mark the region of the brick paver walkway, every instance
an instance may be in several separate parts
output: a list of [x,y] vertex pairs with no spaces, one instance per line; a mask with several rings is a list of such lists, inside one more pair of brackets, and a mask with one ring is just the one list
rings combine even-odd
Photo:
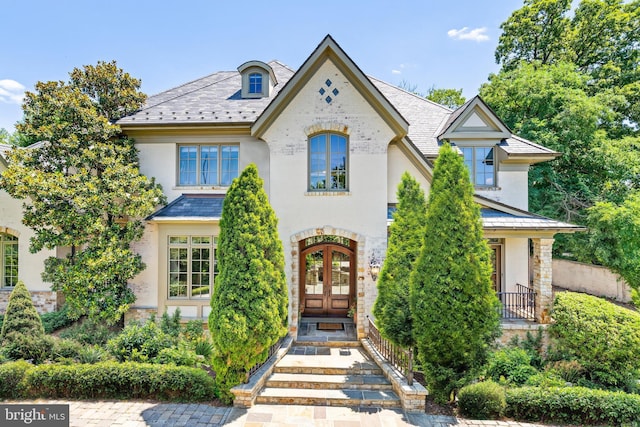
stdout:
[[407,426],[436,427],[454,426],[458,427],[487,426],[534,427],[538,425],[517,422],[464,420],[451,417],[420,414],[407,414],[398,409],[329,407],[315,406],[257,405],[249,409],[210,406],[205,404],[183,404],[140,401],[70,401],[37,400],[33,401],[10,401],[2,403],[70,404],[70,427],[77,427],[117,427],[143,427],[147,426],[188,427],[221,426],[252,427],[397,427]]

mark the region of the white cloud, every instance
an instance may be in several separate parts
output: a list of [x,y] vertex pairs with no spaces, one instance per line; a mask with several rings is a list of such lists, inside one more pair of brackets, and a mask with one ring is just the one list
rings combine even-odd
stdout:
[[394,74],[401,74],[402,72],[402,71],[395,69],[391,70],[391,73]]
[[24,96],[25,86],[14,80],[4,79],[0,81],[0,102],[10,103],[14,104],[18,104],[22,103]]
[[468,27],[464,27],[460,29],[452,29],[447,32],[447,35],[452,38],[458,40],[473,40],[479,42],[488,41],[490,37],[486,34],[487,28],[485,27],[470,29]]

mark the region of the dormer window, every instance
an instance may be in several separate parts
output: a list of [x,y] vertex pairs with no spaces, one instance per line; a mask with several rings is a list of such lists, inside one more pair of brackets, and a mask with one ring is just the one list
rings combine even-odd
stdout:
[[277,83],[273,69],[267,64],[260,61],[249,61],[237,68],[241,75],[242,79],[241,98],[258,98],[269,97],[273,88]]
[[262,74],[258,73],[251,73],[249,76],[249,94],[262,94]]

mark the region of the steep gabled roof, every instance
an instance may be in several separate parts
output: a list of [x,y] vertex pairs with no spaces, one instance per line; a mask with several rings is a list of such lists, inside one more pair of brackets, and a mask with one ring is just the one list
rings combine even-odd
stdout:
[[240,96],[242,85],[241,75],[237,70],[217,72],[150,97],[142,110],[118,121],[125,131],[135,128],[166,126],[232,126],[251,127],[253,135],[259,137],[304,83],[304,78],[322,63],[323,59],[330,58],[395,131],[399,138],[403,136],[426,158],[432,159],[436,157],[441,143],[440,138],[467,118],[464,114],[479,108],[504,135],[499,145],[506,157],[500,161],[515,163],[533,163],[555,158],[560,154],[513,134],[480,97],[474,97],[455,111],[378,79],[365,75],[329,34],[322,41],[297,72],[277,61],[269,62],[278,82],[269,97],[244,99]]
[[252,126],[252,134],[260,138],[277,117],[286,107],[305,84],[308,77],[314,74],[321,65],[328,59],[348,78],[351,83],[370,104],[394,131],[399,138],[403,137],[408,133],[409,123],[350,58],[331,36],[327,35],[303,64],[289,80],[284,87],[267,107]]
[[[221,71],[174,88],[150,97],[143,109],[136,113],[118,120],[118,124],[124,127],[139,125],[163,125],[236,124],[252,124],[284,85],[281,83],[275,86],[271,97],[242,99],[241,94],[241,74],[237,71]],[[279,82],[286,82],[293,74],[293,70],[275,60],[268,63]]]

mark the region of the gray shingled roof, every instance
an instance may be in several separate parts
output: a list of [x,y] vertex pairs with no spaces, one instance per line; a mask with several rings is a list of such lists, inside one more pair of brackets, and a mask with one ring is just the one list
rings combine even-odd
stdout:
[[[142,110],[119,120],[119,124],[125,126],[181,124],[181,125],[204,124],[251,124],[255,121],[296,72],[278,61],[271,61],[268,65],[273,69],[278,83],[269,97],[252,99],[241,99],[241,74],[237,71],[221,71],[185,84],[150,97]],[[465,108],[460,108],[455,111],[375,78],[368,76],[370,80],[387,99],[410,124],[408,138],[426,157],[435,158],[439,151],[438,133],[447,123],[451,123]],[[500,145],[508,154],[535,155],[548,155],[554,152],[517,136],[511,136]]]
[[576,225],[570,224],[544,217],[533,214],[529,215],[517,215],[504,212],[489,208],[481,208],[481,215],[484,229],[498,229],[521,230],[532,230],[551,229],[555,230],[559,229],[580,231],[586,228]]
[[221,218],[224,195],[218,194],[183,194],[169,204],[148,217],[147,220],[156,219],[200,218],[206,218],[217,219]]
[[205,123],[210,124],[253,123],[295,72],[277,61],[273,61],[268,64],[273,69],[278,83],[275,87],[270,97],[250,99],[241,99],[241,74],[236,71],[221,71],[185,84],[150,97],[142,110],[132,115],[122,118],[117,123],[121,125],[184,124]]

